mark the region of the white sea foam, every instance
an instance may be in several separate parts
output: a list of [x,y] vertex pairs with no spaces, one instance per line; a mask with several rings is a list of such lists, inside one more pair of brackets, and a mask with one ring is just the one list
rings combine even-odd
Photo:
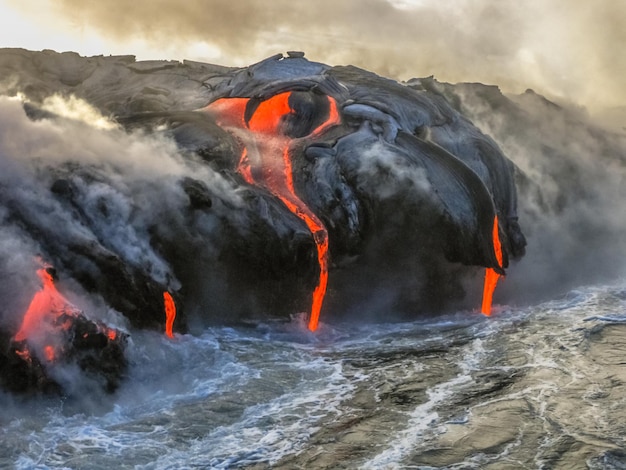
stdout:
[[442,424],[436,408],[441,405],[461,387],[472,381],[470,372],[480,367],[480,363],[486,352],[483,347],[482,339],[476,339],[465,347],[462,359],[458,365],[460,372],[451,379],[436,385],[427,391],[428,400],[415,408],[409,413],[407,425],[392,437],[387,448],[365,464],[362,468],[381,469],[390,469],[397,468],[404,458],[411,453],[424,438],[425,434],[438,432],[437,428]]
[[[326,325],[320,334],[312,335],[296,317],[292,323],[271,323],[242,328],[209,328],[199,336],[179,335],[172,341],[154,332],[135,332],[130,350],[131,374],[118,393],[98,410],[73,409],[68,401],[38,401],[25,405],[7,396],[0,396],[4,412],[0,419],[0,468],[131,468],[140,469],[244,467],[248,465],[270,466],[302,461],[297,465],[307,466],[306,456],[335,452],[342,463],[367,468],[398,468],[437,443],[453,427],[458,434],[469,433],[486,417],[482,412],[499,403],[526,402],[533,410],[523,428],[512,433],[511,439],[492,451],[470,451],[455,464],[472,468],[501,459],[515,463],[536,429],[547,430],[542,442],[531,445],[536,465],[548,464],[563,432],[588,435],[586,442],[598,442],[597,455],[616,442],[619,427],[614,417],[626,400],[611,393],[619,384],[613,380],[619,364],[606,371],[587,356],[589,347],[602,348],[602,342],[583,345],[607,324],[619,329],[609,331],[616,339],[626,315],[626,289],[608,288],[586,288],[548,303],[523,309],[505,308],[498,316],[486,319],[468,312],[432,320],[394,324],[360,325],[344,324]],[[475,401],[470,407],[455,405],[457,398],[477,386],[477,374],[488,372],[519,375],[517,386],[492,395],[467,394]],[[597,360],[616,361],[615,351],[601,349]],[[513,363],[507,362],[505,345],[520,348]],[[400,400],[409,389],[408,402],[394,402],[393,391]],[[366,440],[352,446],[345,438]]]

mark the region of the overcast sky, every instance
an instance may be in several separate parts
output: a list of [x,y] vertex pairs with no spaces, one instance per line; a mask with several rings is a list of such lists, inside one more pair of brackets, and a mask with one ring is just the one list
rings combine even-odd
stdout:
[[231,65],[247,65],[275,53],[290,50],[304,50],[308,58],[334,65],[351,63],[397,79],[434,75],[438,80],[451,82],[474,81],[499,85],[504,91],[521,92],[529,88],[553,98],[564,98],[593,110],[601,108],[626,105],[626,0],[261,0],[0,0],[0,46],[33,49],[73,50],[83,55],[134,54],[139,59],[189,59]]

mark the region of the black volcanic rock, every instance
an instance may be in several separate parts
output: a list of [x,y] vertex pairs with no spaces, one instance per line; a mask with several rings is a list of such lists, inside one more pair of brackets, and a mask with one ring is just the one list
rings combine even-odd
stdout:
[[[233,68],[188,61],[135,61],[133,56],[84,58],[76,54],[0,49],[0,386],[14,392],[76,394],[115,390],[126,373],[126,336],[80,314],[60,315],[54,361],[45,355],[45,344],[15,340],[15,333],[37,284],[33,276],[40,257],[56,266],[76,300],[101,307],[98,314],[126,317],[131,328],[165,330],[164,292],[172,294],[177,310],[173,332],[196,331],[205,324],[288,316],[309,310],[320,267],[317,249],[320,237],[269,183],[292,184],[294,193],[327,229],[330,254],[329,284],[320,319],[328,323],[351,314],[358,319],[407,318],[460,308],[474,310],[479,306],[484,267],[505,268],[508,277],[496,289],[496,303],[523,304],[562,293],[582,283],[623,277],[626,184],[626,134],[612,133],[591,124],[579,110],[557,105],[531,91],[518,96],[503,94],[497,87],[478,84],[444,84],[431,77],[400,83],[351,66],[334,67],[308,61],[298,52],[275,56],[248,67]],[[501,267],[495,258],[492,235],[495,214],[504,257]],[[287,108],[264,116],[268,101],[287,96]],[[289,158],[292,182],[282,169]],[[272,150],[275,165],[265,165]],[[339,118],[331,120],[333,103]]]
[[[136,62],[132,56],[83,58],[75,54],[4,49],[0,53],[1,93],[22,93],[29,118],[62,130],[68,141],[80,135],[82,144],[74,156],[32,160],[33,198],[21,198],[11,184],[0,193],[7,212],[4,221],[87,291],[127,317],[134,327],[164,328],[163,291],[173,292],[178,308],[175,330],[184,332],[189,314],[220,323],[261,316],[285,316],[308,309],[319,271],[315,241],[308,227],[266,185],[249,183],[240,170],[242,151],[253,144],[247,126],[259,107],[274,96],[289,92],[291,111],[281,118],[280,133],[290,139],[294,192],[325,225],[329,237],[331,268],[326,310],[337,316],[370,301],[383,290],[388,300],[372,310],[413,314],[457,307],[463,296],[462,280],[479,272],[476,267],[491,267],[500,271],[524,253],[525,239],[518,224],[515,168],[492,139],[481,132],[435,87],[404,85],[355,67],[332,67],[306,60],[300,52],[275,56],[246,68],[231,68],[193,62],[152,61]],[[49,103],[52,94],[82,99],[119,124],[99,130]],[[246,102],[240,129],[222,123],[209,104],[223,99]],[[494,252],[492,233],[497,214],[504,259],[500,267]],[[315,132],[329,114],[332,101],[337,104],[338,121],[323,131]]]
[[[127,334],[88,319],[83,314],[75,315],[63,314],[54,320],[55,330],[44,338],[39,338],[41,344],[31,344],[28,339],[18,341],[6,330],[0,328],[0,385],[5,389],[15,393],[32,395],[40,393],[47,394],[72,394],[69,389],[77,387],[75,383],[68,386],[65,369],[75,367],[97,388],[93,391],[102,390],[110,394],[117,389],[126,373],[128,363],[125,354]],[[53,352],[44,353],[46,347],[45,342],[55,346]]]

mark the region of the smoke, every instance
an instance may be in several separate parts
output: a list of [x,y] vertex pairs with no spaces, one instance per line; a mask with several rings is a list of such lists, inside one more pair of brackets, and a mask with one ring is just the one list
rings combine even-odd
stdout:
[[476,1],[472,0],[436,1],[347,0],[341,2],[322,0],[315,3],[280,0],[269,3],[256,0],[231,1],[221,0],[199,1],[148,0],[100,2],[92,0],[27,3],[11,0],[9,4],[33,17],[46,8],[54,19],[47,18],[39,24],[42,29],[53,28],[52,24],[63,24],[75,33],[78,45],[84,45],[95,32],[107,40],[105,47],[99,39],[99,53],[122,53],[124,44],[142,47],[151,58],[163,58],[164,52],[178,58],[211,61],[226,65],[246,65],[266,56],[289,49],[304,50],[309,58],[331,64],[353,64],[386,76],[403,79],[434,74],[438,79],[451,82],[468,81],[497,84],[508,90],[518,92],[530,87],[548,96],[566,99],[596,109],[626,104],[626,94],[622,82],[626,59],[621,49],[626,40],[626,4],[620,0],[602,0],[595,2],[580,0]]
[[578,109],[561,107],[530,91],[520,95],[503,96],[496,90],[476,84],[458,90],[463,109],[482,130],[495,138],[505,154],[516,164],[519,170],[518,193],[520,223],[528,241],[526,256],[509,268],[507,277],[496,290],[496,301],[525,302],[548,298],[589,283],[613,282],[625,275],[626,227],[626,135],[594,126]]
[[44,99],[40,107],[44,111],[50,112],[55,115],[77,121],[81,121],[97,129],[108,130],[112,130],[117,127],[115,123],[105,117],[96,109],[83,100],[79,99],[72,95],[68,97],[64,97],[55,94]]
[[362,153],[358,174],[366,179],[374,182],[373,192],[378,198],[387,199],[397,194],[409,186],[423,197],[426,197],[433,191],[425,168],[409,165],[403,157],[391,151],[380,142],[376,142]]
[[[175,291],[181,286],[171,268],[156,248],[150,227],[158,226],[164,234],[181,229],[189,199],[180,183],[185,177],[203,181],[223,200],[235,208],[241,201],[231,185],[209,167],[181,154],[173,142],[163,136],[126,133],[81,99],[54,96],[44,101],[43,109],[56,112],[54,116],[31,121],[20,98],[0,97],[0,197],[3,203],[0,213],[0,296],[3,302],[0,319],[16,328],[30,299],[39,286],[35,273],[38,256],[53,264],[73,263],[79,272],[95,272],[85,253],[111,260],[119,258],[123,263],[143,273],[154,282]],[[72,302],[91,313],[121,322],[99,297],[85,294],[78,281],[61,271],[61,284],[76,296],[67,295]],[[205,220],[203,228],[210,233],[211,224]],[[210,239],[204,243],[210,250]]]

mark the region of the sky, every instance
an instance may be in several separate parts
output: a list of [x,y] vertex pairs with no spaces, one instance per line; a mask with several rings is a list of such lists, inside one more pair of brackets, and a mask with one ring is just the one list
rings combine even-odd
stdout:
[[520,93],[529,88],[552,99],[567,101],[586,108],[593,113],[621,107],[626,111],[626,0],[361,0],[134,0],[0,0],[0,47],[20,47],[33,50],[75,51],[83,55],[133,54],[139,59],[186,59],[238,66],[254,63],[270,55],[291,50],[303,50],[309,59],[333,65],[353,64],[396,79],[431,76],[446,82],[479,82],[498,85],[506,92]]

